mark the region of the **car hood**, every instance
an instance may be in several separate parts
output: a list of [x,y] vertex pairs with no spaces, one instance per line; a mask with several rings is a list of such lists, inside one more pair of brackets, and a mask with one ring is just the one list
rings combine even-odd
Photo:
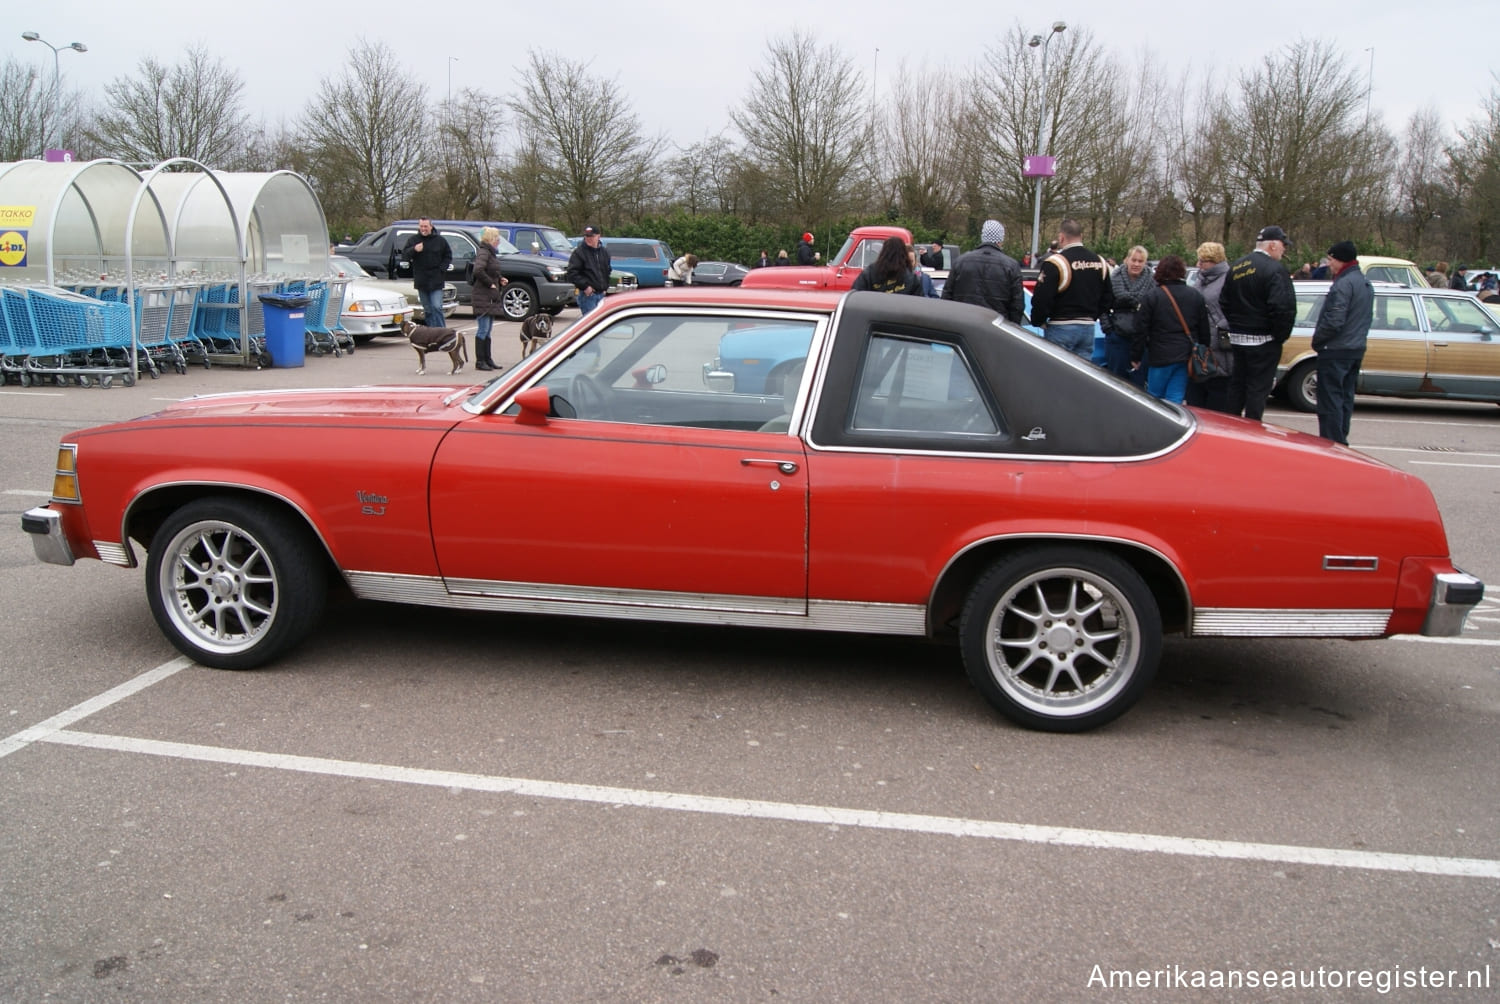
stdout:
[[745,276],[743,285],[747,287],[794,288],[800,287],[821,288],[829,284],[833,271],[833,266],[773,266],[752,270]]
[[177,402],[140,420],[196,420],[225,418],[304,419],[398,419],[446,414],[455,420],[463,414],[455,405],[444,402],[454,394],[456,387],[390,385],[329,389],[295,389],[231,393],[199,396]]
[[403,287],[414,288],[409,281],[392,280],[384,282],[371,278],[362,278],[349,284],[344,297],[346,302],[371,299],[378,300],[399,299],[404,305],[406,297]]
[[544,269],[549,268],[557,268],[566,265],[566,261],[559,259],[522,252],[511,254],[505,254],[498,256],[502,261],[525,262],[536,265]]

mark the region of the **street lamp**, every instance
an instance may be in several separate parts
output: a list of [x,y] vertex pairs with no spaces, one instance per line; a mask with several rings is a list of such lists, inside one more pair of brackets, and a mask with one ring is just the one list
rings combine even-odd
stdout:
[[1051,31],[1047,36],[1033,35],[1028,42],[1028,46],[1034,48],[1040,47],[1042,51],[1040,110],[1037,143],[1037,156],[1034,164],[1028,166],[1028,174],[1035,177],[1036,183],[1031,259],[1032,267],[1036,267],[1039,247],[1039,233],[1043,179],[1053,173],[1051,164],[1047,163],[1045,140],[1047,88],[1047,56],[1051,39],[1067,28],[1066,22],[1058,21],[1051,26]]
[[[53,118],[49,132],[56,128],[60,119],[61,103],[59,53],[64,50],[70,50],[82,53],[87,52],[87,46],[80,42],[73,42],[63,46],[55,46],[41,37],[38,32],[32,31],[22,32],[22,38],[27,41],[40,42],[50,48],[54,54],[53,107]],[[57,141],[55,137],[44,137],[44,146],[48,145],[47,140],[51,139]]]

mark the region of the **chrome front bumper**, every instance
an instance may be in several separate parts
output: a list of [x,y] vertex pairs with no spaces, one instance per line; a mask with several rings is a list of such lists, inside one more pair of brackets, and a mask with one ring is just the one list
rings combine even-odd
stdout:
[[1430,605],[1421,633],[1428,636],[1456,636],[1461,634],[1467,614],[1484,598],[1484,583],[1475,577],[1462,572],[1440,573],[1435,577]]
[[39,507],[28,510],[22,514],[22,530],[31,535],[36,557],[44,563],[71,565],[76,561],[63,531],[60,513],[46,507]]

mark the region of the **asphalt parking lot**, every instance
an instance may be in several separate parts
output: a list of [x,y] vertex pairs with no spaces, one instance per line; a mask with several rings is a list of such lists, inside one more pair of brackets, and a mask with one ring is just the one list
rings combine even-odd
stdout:
[[[968,687],[955,649],[903,640],[466,613],[335,601],[311,642],[266,670],[215,672],[182,661],[150,620],[139,569],[37,564],[18,514],[46,498],[57,439],[71,428],[148,412],[184,395],[253,387],[457,381],[434,356],[422,377],[405,343],[382,339],[343,358],[313,357],[297,370],[195,369],[123,389],[0,386],[4,514],[0,567],[5,659],[0,667],[0,1000],[347,1001],[952,1001],[1120,999],[1494,999],[1500,992],[1500,813],[1495,764],[1500,728],[1500,407],[1358,400],[1354,448],[1424,477],[1440,502],[1457,562],[1493,585],[1462,639],[1361,642],[1172,639],[1155,688],[1119,722],[1080,737],[1027,733],[1005,723]],[[520,356],[515,324],[496,324],[495,360],[509,366]],[[1313,432],[1316,418],[1274,406],[1268,421]],[[1249,479],[1246,490],[1290,494],[1299,486]]]

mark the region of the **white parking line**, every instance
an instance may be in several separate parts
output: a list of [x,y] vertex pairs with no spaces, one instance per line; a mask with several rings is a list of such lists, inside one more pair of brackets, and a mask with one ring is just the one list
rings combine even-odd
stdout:
[[1467,468],[1500,469],[1500,464],[1471,464],[1450,462],[1424,461],[1413,460],[1408,462],[1413,465],[1454,467]]
[[36,496],[47,498],[51,498],[51,492],[46,490],[7,489],[0,493],[1,494],[7,495]]
[[302,773],[637,808],[995,840],[1046,845],[1300,865],[1500,880],[1500,860],[1449,857],[1191,838],[790,803],[535,780],[357,762],[70,731],[66,726],[143,690],[192,664],[185,658],[175,659],[0,742],[0,757],[36,742]]

